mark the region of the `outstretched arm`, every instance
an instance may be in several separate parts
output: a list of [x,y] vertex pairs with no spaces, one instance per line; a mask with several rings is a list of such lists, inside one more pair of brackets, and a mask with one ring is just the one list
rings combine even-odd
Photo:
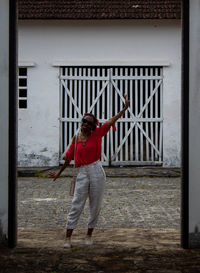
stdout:
[[129,107],[129,103],[130,103],[128,99],[127,100],[127,96],[126,94],[124,95],[125,101],[125,105],[123,109],[114,116],[107,121],[106,124],[106,128],[110,128],[125,112],[128,108]]
[[63,165],[57,173],[55,172],[50,172],[48,173],[51,178],[53,178],[53,182],[54,181],[58,178],[59,178],[59,177],[64,170],[69,164],[71,160],[72,159],[70,159],[74,154],[74,145],[76,136],[74,136],[72,140],[72,145],[71,143],[70,147],[68,151],[70,156],[70,158],[68,156],[65,160],[65,163]]
[[53,178],[53,182],[54,181],[58,178],[59,178],[59,177],[64,170],[69,164],[68,159],[66,159],[64,164],[62,166],[58,172],[59,173],[54,172],[50,172],[48,173],[51,178]]

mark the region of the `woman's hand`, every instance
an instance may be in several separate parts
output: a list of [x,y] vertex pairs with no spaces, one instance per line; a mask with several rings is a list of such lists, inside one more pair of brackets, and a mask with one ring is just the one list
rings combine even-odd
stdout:
[[125,107],[123,108],[127,109],[129,107],[130,103],[130,102],[127,98],[127,94],[124,94],[125,103]]
[[53,178],[53,182],[54,181],[60,176],[55,172],[50,172],[52,171],[48,172],[49,177]]
[[49,176],[54,179],[52,180],[55,181],[58,177],[59,179],[59,177],[63,171],[67,166],[69,164],[68,160],[65,160],[65,162],[61,168],[58,172],[58,173],[50,171],[49,173],[48,171]]

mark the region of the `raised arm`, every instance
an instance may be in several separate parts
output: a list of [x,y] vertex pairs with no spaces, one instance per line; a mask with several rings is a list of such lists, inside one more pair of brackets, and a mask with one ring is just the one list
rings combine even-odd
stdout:
[[127,95],[126,94],[124,95],[125,101],[125,105],[123,109],[114,116],[107,121],[106,124],[106,128],[110,128],[125,112],[128,108],[129,106],[130,101],[127,99]]

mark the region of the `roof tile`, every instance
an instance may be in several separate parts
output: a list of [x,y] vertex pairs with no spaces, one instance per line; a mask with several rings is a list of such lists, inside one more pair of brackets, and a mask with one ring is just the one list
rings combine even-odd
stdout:
[[121,0],[19,0],[18,8],[19,14],[19,19],[181,19],[181,0]]

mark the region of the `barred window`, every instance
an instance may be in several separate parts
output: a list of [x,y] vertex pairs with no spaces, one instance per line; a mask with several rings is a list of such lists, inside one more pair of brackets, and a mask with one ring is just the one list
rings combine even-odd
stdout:
[[27,109],[27,89],[28,91],[27,84],[27,68],[25,67],[21,67],[19,68],[18,79],[18,105],[19,109]]

